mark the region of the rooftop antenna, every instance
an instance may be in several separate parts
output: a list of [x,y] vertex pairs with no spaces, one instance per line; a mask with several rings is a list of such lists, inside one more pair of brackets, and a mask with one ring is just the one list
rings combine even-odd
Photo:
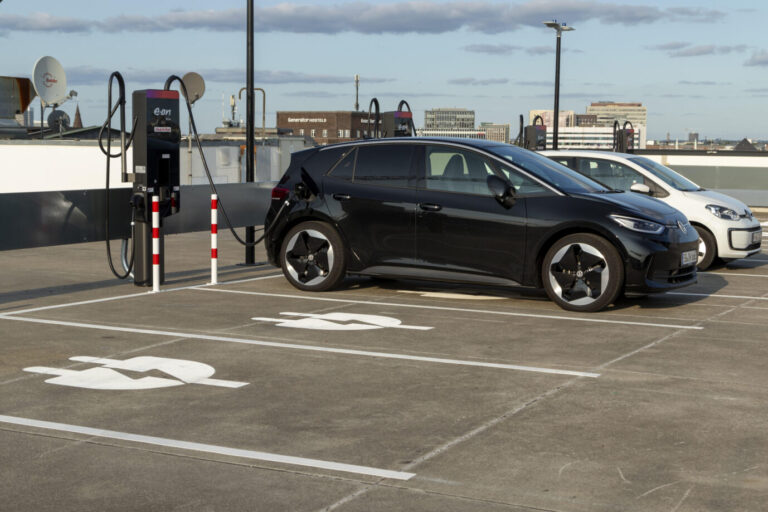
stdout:
[[355,74],[354,77],[356,93],[355,104],[355,111],[359,111],[359,74]]
[[189,95],[189,100],[190,104],[193,104],[204,95],[205,89],[205,82],[202,76],[195,72],[188,72],[182,77],[182,81],[185,85],[186,91]]
[[41,101],[41,129],[40,127],[41,140],[43,137],[43,114],[46,107],[52,107],[54,110],[70,98],[67,93],[67,84],[65,71],[59,61],[52,57],[48,56],[44,56],[37,60],[33,69],[33,83],[35,90]]

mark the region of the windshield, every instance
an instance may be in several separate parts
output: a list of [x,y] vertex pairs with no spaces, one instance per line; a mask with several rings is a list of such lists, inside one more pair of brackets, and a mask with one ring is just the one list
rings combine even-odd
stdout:
[[609,192],[606,187],[576,172],[539,154],[510,145],[494,145],[486,148],[491,152],[514,164],[562,191],[568,193],[582,193]]
[[652,160],[642,157],[629,158],[629,160],[647,170],[668,185],[680,191],[694,191],[701,190],[699,186],[685,178],[671,169]]

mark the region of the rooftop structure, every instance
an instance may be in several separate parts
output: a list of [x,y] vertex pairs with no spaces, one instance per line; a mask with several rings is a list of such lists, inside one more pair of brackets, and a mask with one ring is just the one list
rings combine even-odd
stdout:
[[437,109],[425,110],[424,130],[475,130],[475,111],[462,108],[435,108]]

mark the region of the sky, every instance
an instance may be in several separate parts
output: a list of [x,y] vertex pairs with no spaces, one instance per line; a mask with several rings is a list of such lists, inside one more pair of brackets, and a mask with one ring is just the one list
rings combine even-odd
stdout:
[[[377,96],[383,111],[395,109],[402,98],[412,107],[417,127],[423,125],[425,109],[452,107],[474,109],[477,122],[511,123],[513,135],[517,132],[518,116],[531,110],[553,108],[556,32],[541,23],[553,19],[575,28],[562,36],[560,109],[584,113],[591,101],[642,102],[648,109],[648,137],[687,140],[688,132],[698,132],[700,137],[768,139],[768,2],[691,0],[597,1],[535,0],[299,1],[255,1],[255,86],[266,90],[266,126],[274,126],[278,110],[353,110],[355,98],[353,75],[360,74],[360,108],[367,111],[370,99]],[[78,97],[61,107],[73,117],[76,103],[86,125],[102,124],[107,114],[107,82],[113,70],[123,73],[128,91],[163,87],[166,77],[196,71],[206,80],[206,93],[193,107],[199,131],[210,133],[229,115],[229,97],[246,84],[246,0],[133,0],[129,2],[110,0],[0,0],[0,75],[30,77],[36,60],[48,54],[59,60],[67,72],[68,88],[78,91]],[[256,93],[256,127],[261,123],[261,95]],[[236,117],[245,118],[245,93]]]

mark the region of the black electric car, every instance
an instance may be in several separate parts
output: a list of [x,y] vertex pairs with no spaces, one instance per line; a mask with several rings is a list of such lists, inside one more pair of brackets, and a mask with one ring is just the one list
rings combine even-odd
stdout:
[[264,223],[268,233],[265,242],[270,262],[281,267],[290,284],[302,290],[323,291],[335,287],[349,274],[537,287],[543,287],[551,299],[566,310],[597,311],[612,303],[623,292],[644,294],[669,290],[695,283],[698,236],[684,215],[658,200],[641,195],[612,190],[538,154],[511,145],[479,140],[431,138],[397,138],[359,141],[304,150],[293,154],[289,168],[272,192],[272,203]]

